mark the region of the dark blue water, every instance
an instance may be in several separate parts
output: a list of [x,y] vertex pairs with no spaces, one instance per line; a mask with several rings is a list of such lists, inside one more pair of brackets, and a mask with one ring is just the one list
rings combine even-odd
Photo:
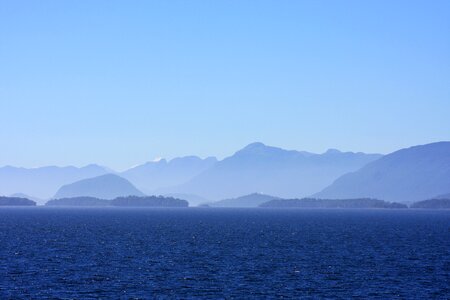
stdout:
[[347,298],[352,297],[375,298],[450,298],[450,211],[380,210],[306,210],[224,209],[145,209],[63,209],[33,208],[0,208],[0,298],[78,298],[220,298],[320,298]]

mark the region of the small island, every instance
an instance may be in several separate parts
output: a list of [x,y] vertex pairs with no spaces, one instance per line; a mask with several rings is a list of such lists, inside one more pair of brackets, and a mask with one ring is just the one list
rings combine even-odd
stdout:
[[47,202],[45,206],[56,206],[79,207],[151,207],[188,207],[189,205],[188,201],[170,197],[156,196],[130,196],[126,197],[119,197],[112,200],[101,199],[93,197],[75,197],[69,198],[53,199]]
[[8,197],[0,196],[0,206],[36,206],[36,202],[26,198],[16,197]]
[[260,205],[260,207],[269,208],[357,208],[361,209],[374,208],[387,208],[391,209],[393,208],[397,209],[398,208],[403,209],[408,207],[404,204],[393,202],[388,202],[381,200],[368,198],[348,199],[325,199],[305,198],[302,199],[275,199],[264,203]]
[[440,199],[433,199],[425,200],[413,203],[410,207],[412,208],[425,209],[450,209],[450,199],[438,198]]
[[188,207],[189,205],[188,201],[170,197],[156,196],[147,196],[143,197],[135,196],[130,196],[126,197],[119,197],[111,200],[111,206],[128,207]]
[[45,205],[48,206],[85,206],[90,207],[109,206],[111,205],[110,200],[101,199],[93,197],[89,197],[85,196],[87,197],[75,197],[67,198],[53,199],[48,201]]

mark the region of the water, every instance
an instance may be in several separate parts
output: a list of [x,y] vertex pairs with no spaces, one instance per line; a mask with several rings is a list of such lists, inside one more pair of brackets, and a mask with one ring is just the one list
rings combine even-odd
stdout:
[[225,209],[70,209],[35,207],[37,208],[0,208],[0,298],[77,298],[219,298],[322,298],[326,297],[337,298],[359,297],[368,298],[450,298],[450,211],[388,210],[299,210]]

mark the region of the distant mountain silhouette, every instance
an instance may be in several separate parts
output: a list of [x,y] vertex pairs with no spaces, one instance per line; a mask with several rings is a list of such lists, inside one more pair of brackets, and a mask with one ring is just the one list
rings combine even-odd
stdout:
[[13,197],[6,197],[0,196],[0,206],[35,206],[36,204],[37,203],[27,198]]
[[108,174],[100,176],[81,180],[61,187],[54,196],[54,198],[67,198],[88,196],[103,199],[112,199],[123,196],[144,196],[144,194],[135,187],[127,180],[119,176],[112,174]]
[[[53,166],[27,169],[8,166],[0,168],[0,194],[8,195],[17,193],[29,195],[30,198],[35,198],[46,199],[52,197],[61,186],[67,184],[83,179],[89,178],[105,174],[109,172],[106,168],[96,165],[90,165],[80,168],[70,166],[68,167],[57,167]],[[44,201],[38,201],[42,205]]]
[[354,199],[324,199],[306,198],[301,199],[277,199],[266,202],[261,204],[260,207],[271,208],[353,208],[353,209],[357,208],[361,209],[372,208],[407,208],[405,204],[387,202],[382,200],[366,198]]
[[307,152],[290,151],[279,148],[267,146],[261,143],[253,143],[225,159],[216,163],[211,167],[184,184],[156,191],[160,194],[171,193],[182,193],[199,195],[208,199],[217,200],[236,197],[255,192],[277,195],[284,198],[301,197],[309,195],[322,189],[333,182],[337,178],[342,175],[355,170],[381,157],[382,155],[346,152],[342,152],[335,150],[330,150],[322,154],[315,154]]
[[400,202],[408,203],[425,199],[429,199],[439,194],[448,192],[450,185],[450,142],[439,142],[430,144],[412,147],[394,152],[379,159],[363,167],[358,171],[344,175],[322,191],[314,195],[314,197],[323,198],[351,198],[368,197]]
[[175,158],[169,161],[163,159],[156,162],[148,162],[142,165],[136,166],[119,174],[128,180],[141,190],[147,193],[151,193],[155,190],[161,188],[182,184],[209,168],[217,162],[216,157],[209,157],[204,159],[194,156],[187,156],[185,157]]
[[254,193],[252,194],[251,194],[235,198],[221,200],[216,202],[206,204],[209,206],[212,207],[257,207],[261,204],[269,201],[275,199],[280,199],[277,197],[258,193]]

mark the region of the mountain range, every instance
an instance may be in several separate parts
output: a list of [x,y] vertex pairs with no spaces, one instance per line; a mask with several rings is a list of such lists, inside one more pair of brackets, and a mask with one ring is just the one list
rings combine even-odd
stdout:
[[163,160],[145,163],[122,172],[115,172],[105,167],[90,165],[81,168],[73,167],[47,167],[28,169],[7,166],[0,168],[0,195],[12,195],[32,199],[41,204],[51,197],[83,197],[87,196],[109,199],[126,196],[161,195],[172,196],[190,201],[191,206],[226,199],[221,204],[244,205],[248,197],[255,198],[270,195],[286,199],[309,197],[331,199],[374,198],[388,201],[408,203],[428,199],[445,197],[450,191],[450,142],[439,142],[399,150],[386,155],[345,152],[332,149],[320,154],[301,151],[287,150],[258,143],[252,143],[232,155],[221,160],[211,157],[203,159],[193,156],[176,158],[169,161]]
[[255,192],[274,195],[284,198],[292,198],[308,196],[326,187],[343,174],[357,170],[361,167],[381,157],[379,154],[371,154],[347,152],[341,152],[337,150],[329,150],[321,155],[302,151],[286,150],[280,148],[268,146],[261,143],[252,143],[229,157],[217,162],[203,172],[183,184],[174,187],[158,189],[155,193],[184,193],[198,195],[211,200],[218,200],[226,198],[234,198]]
[[[190,201],[192,205],[259,192],[287,197],[297,197],[304,196],[317,191],[326,186],[339,176],[347,172],[355,170],[369,162],[382,156],[378,154],[370,154],[346,152],[330,150],[322,154],[316,154],[303,151],[290,151],[279,148],[267,146],[261,143],[252,143],[231,156],[219,161],[214,157],[209,157],[204,159],[194,156],[175,158],[169,161],[165,160],[153,161],[145,163],[121,172],[115,172],[107,168],[96,165],[90,165],[82,168],[70,167],[45,167],[32,169],[9,167],[0,168],[0,195],[27,194],[27,198],[40,199],[37,203],[42,204],[49,198],[61,196],[60,187],[82,180],[92,178],[111,173],[128,180],[140,192],[151,195],[174,195]],[[74,193],[79,196],[96,196]]]
[[129,180],[141,190],[146,193],[151,193],[156,189],[168,187],[180,184],[185,182],[213,166],[218,160],[214,157],[209,157],[205,159],[202,159],[196,156],[187,156],[185,157],[175,158],[169,161],[163,159],[146,163],[132,168],[120,173],[121,176]]
[[5,195],[24,194],[29,196],[26,198],[34,198],[47,199],[53,196],[57,190],[63,185],[83,179],[102,175],[111,172],[108,168],[93,164],[79,168],[71,166],[63,167],[50,166],[37,168],[22,168],[7,166],[0,168],[0,195]]
[[448,193],[450,189],[450,142],[439,142],[431,144],[416,146],[396,151],[368,164],[355,172],[351,172],[340,177],[332,184],[313,196],[317,198],[325,198],[334,199],[367,197],[399,202],[408,203],[432,198],[438,195]]

